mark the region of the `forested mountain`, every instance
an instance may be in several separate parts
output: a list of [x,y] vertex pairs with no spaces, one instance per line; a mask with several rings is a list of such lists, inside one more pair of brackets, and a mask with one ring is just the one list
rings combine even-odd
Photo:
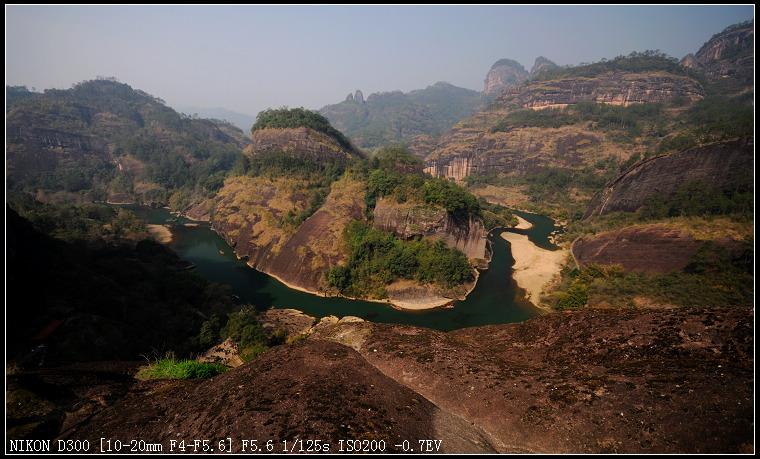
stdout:
[[586,202],[605,182],[636,161],[717,141],[753,135],[752,86],[737,88],[736,82],[710,81],[702,73],[683,67],[674,59],[656,52],[647,51],[583,66],[548,70],[522,84],[506,90],[484,110],[460,123],[434,143],[411,144],[410,150],[425,160],[426,170],[435,176],[442,175],[458,180],[465,180],[472,186],[483,191],[490,185],[519,191],[527,199],[562,218],[582,212]]
[[413,136],[422,135],[438,136],[450,128],[460,120],[472,115],[482,105],[490,99],[479,92],[456,87],[448,83],[440,82],[424,89],[403,93],[399,91],[370,94],[366,100],[351,97],[341,103],[327,106],[319,110],[339,130],[344,133],[360,147],[370,152],[382,146],[407,144]]
[[[458,185],[424,176],[420,161],[401,147],[385,147],[370,159],[321,115],[301,108],[262,111],[253,126],[251,145],[245,149],[238,165],[215,197],[190,213],[210,220],[214,228],[250,265],[287,283],[316,293],[378,299],[402,299],[394,290],[394,282],[405,280],[414,281],[418,285],[409,290],[421,290],[436,301],[443,301],[441,295],[463,296],[474,277],[472,265],[488,258],[484,237],[486,224],[496,225],[508,218],[502,211],[483,204]],[[415,209],[416,220],[405,214]],[[467,237],[451,237],[458,232],[464,232]],[[399,209],[399,205],[405,209],[397,214],[388,209]]]
[[34,194],[46,200],[136,202],[168,204],[177,210],[215,193],[249,141],[241,130],[227,123],[184,116],[165,105],[163,100],[112,79],[100,79],[78,83],[68,90],[47,90],[43,93],[33,93],[23,88],[5,88],[8,94],[6,124],[6,169],[9,189]]

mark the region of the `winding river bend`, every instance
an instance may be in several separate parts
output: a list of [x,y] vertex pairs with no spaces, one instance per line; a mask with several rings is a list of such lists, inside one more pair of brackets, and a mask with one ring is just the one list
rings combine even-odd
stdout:
[[[182,218],[172,227],[173,240],[169,245],[184,259],[196,264],[196,270],[211,281],[229,284],[242,302],[252,304],[262,311],[269,308],[293,308],[319,318],[332,314],[340,317],[352,315],[376,322],[409,324],[445,331],[474,326],[520,322],[542,313],[522,297],[523,292],[512,278],[512,268],[514,264],[509,243],[500,236],[502,231],[512,231],[527,235],[534,244],[549,250],[558,248],[549,241],[550,234],[558,229],[553,220],[539,215],[516,211],[516,214],[533,224],[532,228],[525,230],[495,230],[489,238],[493,245],[493,257],[488,270],[482,271],[475,289],[469,294],[466,300],[453,302],[454,308],[440,308],[425,310],[397,310],[386,304],[314,295],[289,288],[274,278],[249,267],[244,260],[238,259],[229,245],[205,223],[198,223]],[[153,224],[164,224],[168,218],[174,218],[167,209],[154,209],[138,206],[125,206]]]

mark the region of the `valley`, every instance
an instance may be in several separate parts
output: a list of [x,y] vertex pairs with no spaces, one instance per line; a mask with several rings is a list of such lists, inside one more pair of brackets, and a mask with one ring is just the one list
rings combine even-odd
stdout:
[[[200,439],[238,454],[291,446],[299,439],[337,453],[356,439],[390,453],[423,452],[425,445],[445,454],[513,453],[564,454],[749,454],[754,450],[754,74],[754,22],[729,27],[680,61],[655,50],[564,68],[541,56],[529,72],[512,59],[498,60],[487,73],[482,93],[441,83],[408,93],[350,93],[346,100],[318,111],[286,107],[261,111],[248,133],[227,122],[179,114],[158,97],[105,77],[39,93],[20,87],[6,87],[6,436],[12,440],[87,441],[89,453],[105,453],[102,440],[140,438],[156,452],[169,453],[181,440]],[[137,377],[138,369],[163,361],[191,361],[225,341],[237,362],[214,376],[186,379]]]

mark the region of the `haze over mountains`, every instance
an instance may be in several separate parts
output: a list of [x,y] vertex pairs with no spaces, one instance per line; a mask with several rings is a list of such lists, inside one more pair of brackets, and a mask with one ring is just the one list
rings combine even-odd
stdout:
[[[246,129],[170,109],[161,98],[112,79],[85,80],[68,89],[35,93],[23,87],[6,87],[7,325],[7,436],[12,439],[86,440],[101,449],[99,439],[140,438],[166,453],[178,437],[230,441],[233,452],[243,452],[243,439],[260,446],[310,438],[335,449],[346,438],[382,442],[388,452],[405,452],[405,441],[438,439],[444,453],[752,453],[754,444],[754,21],[728,27],[682,60],[646,50],[574,67],[561,67],[539,57],[530,72],[509,58],[496,62],[485,76],[483,93],[440,82],[419,91],[368,94],[347,87],[347,99],[316,112],[282,108],[266,109]],[[209,225],[251,266],[313,294],[439,306],[468,296],[491,257],[488,230],[515,226],[511,208],[552,216],[565,226],[555,240],[565,254],[564,261],[530,301],[545,313],[525,322],[439,332],[422,327],[373,323],[371,317],[311,318],[290,310],[273,317],[268,304],[244,305],[223,285],[211,284],[148,234],[148,227],[132,213],[104,203],[163,207]],[[133,359],[162,346],[184,357],[212,348],[227,338],[237,344],[242,365],[205,380],[136,380]]]

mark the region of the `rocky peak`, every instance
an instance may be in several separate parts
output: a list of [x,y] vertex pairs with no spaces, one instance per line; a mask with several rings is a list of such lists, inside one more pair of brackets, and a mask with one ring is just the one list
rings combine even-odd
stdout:
[[558,67],[557,64],[543,56],[539,56],[535,61],[534,65],[531,70],[529,75],[532,77],[545,70],[546,70]]
[[681,61],[681,65],[704,72],[712,77],[734,77],[752,81],[754,70],[754,22],[732,25],[720,33],[715,35],[694,54],[687,55]]
[[353,93],[349,93],[346,98],[345,100],[348,101],[352,101],[354,100],[354,96]]
[[485,79],[484,84],[484,92],[489,93],[500,92],[508,88],[519,84],[528,79],[530,75],[521,64],[513,60],[507,59],[501,59],[492,66]]
[[364,99],[363,94],[361,91],[357,89],[354,96],[354,100],[360,103],[364,103],[365,102]]

